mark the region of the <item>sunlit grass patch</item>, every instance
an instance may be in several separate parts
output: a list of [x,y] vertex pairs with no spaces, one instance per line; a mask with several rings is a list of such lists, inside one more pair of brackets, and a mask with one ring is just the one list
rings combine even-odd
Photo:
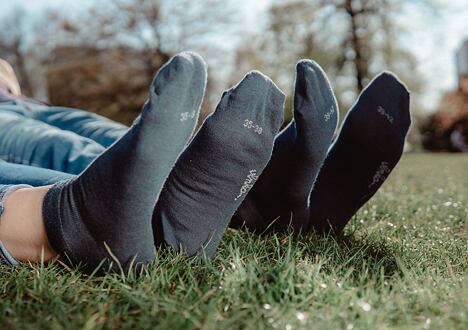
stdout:
[[459,155],[436,155],[412,154],[406,156],[388,181],[371,201],[359,211],[346,230],[346,235],[339,239],[321,237],[314,235],[299,239],[286,235],[257,236],[244,232],[228,231],[214,259],[210,262],[194,262],[168,251],[158,253],[157,259],[143,278],[123,278],[114,274],[99,278],[86,277],[75,271],[68,271],[56,266],[23,266],[15,269],[0,267],[0,322],[3,328],[85,328],[142,328],[181,329],[192,328],[215,329],[223,328],[278,329],[312,328],[317,329],[468,329],[467,269],[468,157]]

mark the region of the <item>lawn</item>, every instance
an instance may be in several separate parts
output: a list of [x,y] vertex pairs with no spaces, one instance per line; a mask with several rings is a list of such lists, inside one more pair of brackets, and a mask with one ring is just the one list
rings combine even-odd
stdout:
[[228,231],[215,259],[210,263],[191,262],[171,252],[161,252],[145,277],[138,279],[114,275],[101,278],[86,277],[76,271],[65,270],[55,265],[22,266],[15,269],[0,266],[0,328],[40,329],[96,329],[139,328],[184,329],[188,328],[217,329],[243,328],[258,329],[468,329],[467,232],[468,197],[468,156],[440,154],[408,154],[376,196],[362,208],[347,227],[346,236],[338,240],[313,235],[296,240],[286,235],[255,236],[245,232]]

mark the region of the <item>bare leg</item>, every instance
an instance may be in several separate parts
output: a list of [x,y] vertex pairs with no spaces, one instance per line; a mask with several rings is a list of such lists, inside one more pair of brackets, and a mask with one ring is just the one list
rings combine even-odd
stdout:
[[44,261],[49,261],[57,256],[57,253],[53,250],[48,241],[44,225],[42,214],[42,206],[44,197],[51,186],[42,186],[44,187],[25,188],[19,189],[11,193],[6,199],[3,213],[0,220],[0,239],[12,257],[19,261],[24,261],[37,262],[41,260],[41,255],[43,254]]

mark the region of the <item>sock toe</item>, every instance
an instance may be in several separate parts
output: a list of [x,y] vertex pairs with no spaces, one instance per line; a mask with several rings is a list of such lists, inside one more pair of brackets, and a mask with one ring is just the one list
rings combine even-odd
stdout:
[[253,70],[248,72],[242,80],[236,85],[228,91],[235,91],[243,95],[247,96],[253,93],[257,93],[264,90],[272,82],[269,78],[259,71]]
[[189,51],[186,51],[179,54],[179,57],[188,61],[191,65],[196,74],[202,75],[202,76],[206,77],[207,75],[207,67],[206,63],[202,57],[197,53]]
[[[310,112],[309,108],[313,108],[319,115],[324,116],[325,121],[337,122],[338,112],[337,102],[332,89],[325,72],[323,70],[317,63],[311,60],[300,60],[296,66],[296,80],[294,104],[295,112]],[[307,106],[303,106],[305,102]]]
[[390,93],[392,97],[409,97],[409,92],[406,86],[397,76],[397,75],[390,71],[384,71],[379,74],[369,83],[369,87],[371,87],[376,92],[380,90],[381,92]]
[[[272,80],[259,71],[254,70],[247,73],[243,80],[231,89],[225,92],[221,102],[233,103],[235,99],[236,104],[242,105],[237,110],[245,113],[245,124],[250,128],[260,122],[269,124],[273,131],[278,131],[283,121],[283,112],[271,112],[271,109],[284,108],[285,94],[276,86]],[[232,107],[225,107],[231,111],[236,110]],[[267,132],[272,132],[269,128]],[[258,131],[260,135],[262,130]]]
[[[200,129],[179,158],[167,182],[155,209],[153,223],[156,245],[164,242],[178,250],[184,250],[190,256],[200,255],[212,256],[217,247],[227,225],[232,216],[265,167],[271,155],[274,137],[279,127],[280,109],[278,105],[284,102],[284,96],[267,77],[256,70],[248,73],[242,81],[224,94],[215,112],[207,118]],[[272,105],[276,106],[269,109],[263,109]],[[272,128],[271,123],[277,125]]]
[[312,83],[312,85],[316,87],[320,86],[322,87],[327,86],[331,91],[331,86],[326,74],[320,65],[316,62],[312,60],[308,59],[301,59],[296,65],[296,75],[298,78],[301,77]]
[[[165,89],[170,88],[178,89],[180,84],[181,85],[185,83],[183,82],[192,81],[200,72],[207,71],[203,69],[205,65],[203,60],[198,59],[198,55],[190,53],[182,53],[176,55],[169,60],[164,66],[160,68],[151,85],[151,91],[150,96],[152,97],[159,96]],[[203,73],[202,76],[206,76]]]
[[206,67],[202,58],[194,53],[186,52],[177,55],[172,58],[158,71],[151,85],[149,93],[149,98],[142,114],[145,117],[159,117],[165,113],[172,117],[170,126],[179,123],[191,124],[195,122],[198,116],[206,85]]
[[338,120],[338,106],[333,91],[325,73],[316,62],[309,60],[300,60],[296,66],[296,79],[294,101],[294,118],[296,122],[298,134],[315,138],[317,134],[321,136],[324,129],[331,134],[329,138],[336,128]]
[[313,97],[314,86],[318,86],[319,82],[316,73],[315,73],[312,61],[308,60],[302,60],[297,63],[296,68],[296,79],[295,100],[303,100],[310,101]]
[[161,190],[181,151],[186,145],[195,125],[203,94],[205,77],[196,77],[197,66],[205,64],[193,54],[182,54],[174,57],[160,69],[151,85],[149,99],[144,105],[141,115],[124,135],[103,153],[83,172],[73,180],[52,187],[44,198],[43,211],[48,238],[56,251],[62,256],[70,256],[69,264],[76,265],[83,264],[85,272],[92,272],[103,260],[106,268],[113,271],[119,271],[118,262],[126,274],[130,269],[134,260],[141,266],[148,264],[152,260],[154,253],[154,239],[152,233],[151,218],[155,203],[158,199]]

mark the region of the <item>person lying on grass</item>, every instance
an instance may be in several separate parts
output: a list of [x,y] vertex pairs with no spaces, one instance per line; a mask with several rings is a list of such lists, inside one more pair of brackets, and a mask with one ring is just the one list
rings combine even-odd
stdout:
[[277,135],[283,121],[284,95],[269,78],[257,71],[249,72],[242,81],[224,93],[215,111],[192,137],[206,85],[206,65],[199,55],[187,51],[175,56],[158,71],[150,87],[149,97],[132,126],[128,128],[97,115],[80,110],[51,106],[10,93],[7,85],[0,97],[0,167],[0,249],[2,262],[14,265],[22,261],[48,261],[59,258],[70,266],[79,266],[85,272],[137,272],[153,260],[156,246],[166,246],[191,256],[212,257],[227,227],[248,229],[257,233],[293,231],[297,235],[313,231],[339,234],[358,209],[372,197],[401,158],[405,137],[410,125],[409,94],[406,88],[392,73],[383,72],[371,81],[348,113],[336,139],[332,142],[338,119],[338,106],[328,79],[318,64],[304,59],[296,65],[296,76],[293,121]]

